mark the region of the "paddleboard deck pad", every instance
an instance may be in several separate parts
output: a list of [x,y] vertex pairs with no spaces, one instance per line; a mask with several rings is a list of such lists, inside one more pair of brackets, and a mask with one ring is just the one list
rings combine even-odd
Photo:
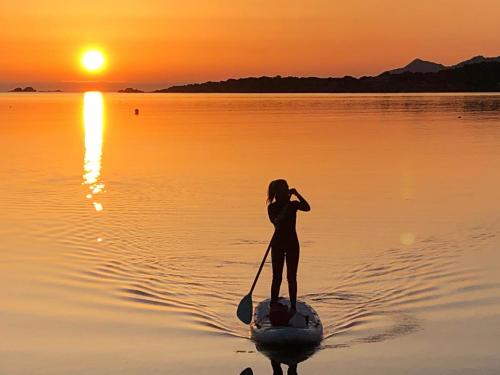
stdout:
[[[272,325],[270,315],[270,299],[266,299],[258,304],[255,309],[253,320],[250,326],[252,340],[261,345],[272,346],[314,346],[319,344],[323,337],[323,327],[320,318],[314,309],[309,305],[302,301],[297,301],[296,308],[298,315],[291,318],[289,325]],[[290,308],[290,300],[282,298],[277,302]]]

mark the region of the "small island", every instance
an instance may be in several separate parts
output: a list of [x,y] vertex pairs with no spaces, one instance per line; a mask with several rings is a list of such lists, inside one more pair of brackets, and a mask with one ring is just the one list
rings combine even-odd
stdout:
[[133,88],[127,87],[129,88],[122,89],[117,92],[119,93],[144,93],[144,91],[134,88]]
[[38,90],[38,92],[45,93],[62,93],[63,91],[59,89],[54,89],[56,90]]
[[37,90],[30,86],[28,86],[24,88],[18,87],[17,87],[9,91],[10,92],[37,92]]

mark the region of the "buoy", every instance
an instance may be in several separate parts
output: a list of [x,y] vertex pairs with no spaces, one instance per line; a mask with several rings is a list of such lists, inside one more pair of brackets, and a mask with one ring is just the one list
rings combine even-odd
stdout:
[[134,111],[134,114],[137,115],[139,114],[139,110],[137,107]]

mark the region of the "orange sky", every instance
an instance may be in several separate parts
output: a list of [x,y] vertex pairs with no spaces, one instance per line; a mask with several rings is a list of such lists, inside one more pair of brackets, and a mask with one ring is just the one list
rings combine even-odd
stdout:
[[[260,1],[215,0],[211,1],[173,0],[18,0],[0,2],[0,88],[9,88],[16,82],[55,88],[65,82],[76,82],[96,79],[109,82],[114,87],[136,86],[146,88],[161,88],[170,84],[258,75],[311,75],[318,76],[369,75],[404,65],[415,57],[451,64],[478,54],[489,56],[500,56],[500,0],[441,0],[437,1],[425,0],[406,2],[400,0]],[[78,61],[81,51],[88,45],[98,46],[108,54],[108,68],[96,78],[83,71]]]

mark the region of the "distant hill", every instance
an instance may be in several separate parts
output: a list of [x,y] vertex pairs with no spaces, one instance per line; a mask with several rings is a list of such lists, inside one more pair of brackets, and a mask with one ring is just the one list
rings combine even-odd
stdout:
[[383,73],[396,74],[400,74],[408,72],[419,73],[437,72],[441,70],[461,67],[470,64],[476,64],[484,62],[500,62],[500,57],[493,57],[475,56],[470,59],[460,62],[454,65],[448,66],[441,64],[423,60],[418,58],[413,60],[407,65],[403,67],[387,71]]
[[387,72],[375,77],[366,77],[356,78],[348,76],[340,78],[294,77],[253,77],[237,79],[230,79],[225,81],[190,84],[181,86],[173,86],[165,89],[154,91],[160,93],[180,92],[189,93],[346,93],[437,92],[500,92],[500,62],[487,62],[466,64],[460,67],[443,69],[436,72],[406,72],[398,74],[392,74]]
[[457,68],[455,67],[461,67],[465,65],[472,64],[476,64],[484,62],[500,62],[500,56],[498,57],[488,57],[480,56],[476,56],[472,58],[459,63],[451,67]]
[[423,60],[416,58],[407,65],[401,68],[390,70],[384,73],[395,74],[399,74],[409,72],[415,73],[419,72],[422,73],[437,72],[446,68],[444,65],[428,61]]

